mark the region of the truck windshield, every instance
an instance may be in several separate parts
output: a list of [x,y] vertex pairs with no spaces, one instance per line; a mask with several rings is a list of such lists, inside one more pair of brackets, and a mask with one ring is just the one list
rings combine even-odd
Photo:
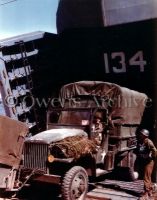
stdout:
[[53,123],[69,125],[89,125],[90,120],[90,116],[91,116],[89,109],[88,111],[86,110],[63,110],[65,111],[61,110],[63,111],[52,112],[50,113],[48,121],[50,122],[48,123]]

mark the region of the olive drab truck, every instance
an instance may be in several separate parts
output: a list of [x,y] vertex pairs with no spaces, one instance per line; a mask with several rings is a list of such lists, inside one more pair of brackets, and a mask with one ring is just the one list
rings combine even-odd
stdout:
[[[98,177],[109,172],[115,172],[122,169],[128,179],[131,180],[135,179],[134,166],[134,156],[133,151],[136,147],[136,131],[141,121],[147,99],[146,95],[112,83],[96,81],[81,81],[79,82],[71,83],[63,86],[60,91],[58,99],[56,98],[51,100],[47,114],[47,130],[30,137],[25,140],[21,165],[20,175],[16,176],[15,183],[21,185],[31,180],[45,182],[53,184],[61,185],[62,199],[67,200],[84,199],[88,189],[88,183],[90,179],[96,180],[96,177]],[[98,133],[94,126],[94,120],[97,115],[101,116],[101,120],[102,128]],[[7,165],[11,166],[8,162]]]

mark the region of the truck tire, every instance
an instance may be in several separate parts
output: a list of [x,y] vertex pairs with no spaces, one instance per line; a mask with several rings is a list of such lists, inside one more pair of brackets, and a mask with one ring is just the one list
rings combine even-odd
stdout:
[[116,167],[114,171],[114,175],[116,179],[124,181],[135,181],[138,177],[138,173],[133,170],[135,169],[128,167]]
[[135,172],[132,168],[128,167],[127,166],[126,170],[128,173],[128,181],[135,181],[137,179],[135,175]]
[[83,167],[78,166],[74,166],[76,167],[72,167],[69,171],[68,170],[63,179],[63,180],[61,188],[62,195],[62,199],[65,200],[84,200],[87,192],[88,190],[88,175],[86,171]]

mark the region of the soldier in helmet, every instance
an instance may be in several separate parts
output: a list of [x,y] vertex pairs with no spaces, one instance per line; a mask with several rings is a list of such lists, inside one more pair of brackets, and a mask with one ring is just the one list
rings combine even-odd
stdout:
[[94,116],[93,123],[92,127],[94,135],[94,142],[97,143],[95,144],[99,146],[101,144],[102,140],[102,134],[103,130],[102,119],[103,117],[101,112],[96,112]]
[[152,196],[152,186],[151,177],[154,165],[154,161],[157,153],[157,150],[153,143],[149,138],[149,131],[145,129],[141,129],[143,130],[140,130],[138,140],[139,141],[137,149],[137,162],[140,174],[141,175],[144,182],[145,195]]

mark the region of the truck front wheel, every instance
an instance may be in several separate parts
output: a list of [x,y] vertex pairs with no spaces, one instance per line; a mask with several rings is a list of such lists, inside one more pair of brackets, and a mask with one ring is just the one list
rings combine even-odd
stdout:
[[88,190],[88,175],[86,171],[83,167],[77,166],[76,166],[72,168],[65,174],[62,184],[62,189],[61,187],[62,195],[62,199],[67,200],[84,200],[87,192]]

